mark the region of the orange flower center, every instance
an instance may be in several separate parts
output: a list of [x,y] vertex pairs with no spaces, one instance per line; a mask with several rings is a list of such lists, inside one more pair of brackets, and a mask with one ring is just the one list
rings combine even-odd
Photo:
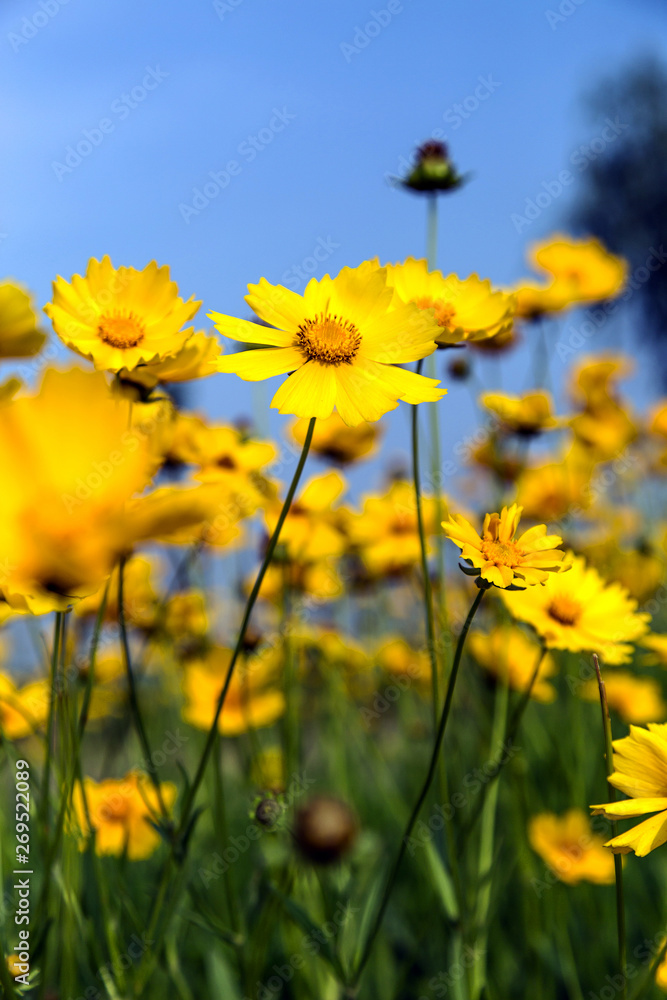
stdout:
[[435,315],[435,319],[439,326],[446,328],[451,328],[454,324],[454,318],[456,315],[456,311],[453,305],[449,302],[442,300],[435,300],[429,297],[422,297],[414,300],[415,304],[421,309],[433,308]]
[[97,333],[102,341],[112,347],[123,350],[138,346],[145,339],[145,327],[143,321],[132,312],[127,313],[117,310],[104,314],[99,318]]
[[118,823],[122,823],[126,821],[129,815],[129,802],[125,797],[118,795],[114,795],[112,799],[108,799],[101,804],[100,813],[103,820],[107,822]]
[[481,550],[482,554],[487,561],[495,565],[513,567],[518,565],[522,554],[514,542],[503,542],[492,539],[487,539],[482,541]]
[[565,842],[560,844],[560,851],[573,861],[581,860],[584,856],[585,852],[583,847],[578,842]]
[[579,618],[582,612],[582,608],[579,602],[578,602],[566,595],[562,594],[555,597],[548,608],[547,612],[549,616],[562,625],[567,626],[575,625]]
[[335,314],[332,316],[323,312],[299,325],[294,344],[308,359],[331,365],[350,364],[358,352],[362,338],[356,326],[348,320],[344,320]]

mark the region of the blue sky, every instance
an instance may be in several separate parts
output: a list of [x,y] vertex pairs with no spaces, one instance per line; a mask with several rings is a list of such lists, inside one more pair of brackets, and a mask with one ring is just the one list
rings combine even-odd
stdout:
[[[200,319],[210,310],[246,315],[245,285],[262,277],[304,285],[298,274],[320,246],[316,277],[377,254],[386,261],[423,253],[425,232],[423,201],[391,187],[386,175],[399,172],[416,144],[441,129],[461,170],[474,176],[461,192],[442,199],[438,266],[464,274],[476,271],[502,284],[524,276],[526,243],[561,226],[583,167],[592,154],[579,148],[599,145],[604,122],[592,123],[581,114],[581,94],[602,75],[652,52],[665,57],[665,14],[658,3],[599,0],[500,3],[496,0],[377,0],[339,0],[307,4],[296,0],[94,0],[3,0],[0,10],[0,83],[4,97],[0,113],[4,153],[0,167],[0,276],[13,276],[32,286],[41,305],[49,299],[51,278],[83,271],[89,257],[109,253],[114,263],[142,267],[152,258],[169,265],[183,295],[204,299]],[[273,385],[258,388],[223,374],[192,387],[191,404],[222,420],[254,412],[261,426],[276,433],[283,420],[266,409]],[[446,452],[474,429],[477,418],[468,388],[453,386],[442,408]],[[486,363],[479,368],[489,387],[525,387],[526,347],[498,368]],[[529,199],[556,188],[563,169],[574,178],[528,225],[516,225]],[[403,405],[386,419],[389,454],[405,450],[408,407]],[[609,324],[589,346],[627,335]],[[554,361],[554,382],[563,380],[564,364]],[[66,158],[83,141],[87,155]],[[208,184],[208,204],[194,196]]]

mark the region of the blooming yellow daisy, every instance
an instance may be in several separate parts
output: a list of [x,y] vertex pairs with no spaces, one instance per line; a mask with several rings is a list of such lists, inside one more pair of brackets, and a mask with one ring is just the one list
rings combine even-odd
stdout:
[[667,724],[648,724],[646,729],[631,725],[629,735],[613,743],[613,762],[614,770],[608,780],[610,784],[630,797],[626,800],[590,806],[595,814],[602,814],[613,820],[638,817],[647,813],[656,813],[638,825],[610,840],[607,844],[615,853],[628,853],[633,851],[639,856],[644,856],[667,841]]
[[632,645],[646,633],[651,615],[637,612],[637,603],[619,583],[606,583],[594,568],[587,566],[583,557],[568,553],[566,564],[569,568],[567,574],[551,574],[543,587],[530,589],[524,593],[502,595],[508,609],[515,618],[530,623],[544,639],[549,648],[564,649],[574,652],[595,652],[608,664],[616,665],[628,662],[632,654]]
[[568,884],[575,884],[584,881],[600,884],[612,884],[615,879],[614,858],[604,846],[604,837],[592,832],[590,820],[582,810],[573,809],[561,816],[551,813],[544,813],[533,816],[529,822],[528,833],[531,846],[560,880]]
[[306,418],[328,418],[336,408],[346,425],[356,425],[365,420],[374,421],[397,406],[399,399],[409,403],[439,400],[447,391],[436,388],[440,383],[396,366],[431,355],[439,329],[432,312],[418,309],[415,305],[396,303],[393,290],[388,284],[387,271],[368,262],[355,269],[345,267],[335,278],[311,279],[302,296],[286,288],[269,284],[265,279],[250,287],[246,301],[266,326],[217,313],[209,314],[219,331],[229,338],[255,345],[267,345],[269,349],[246,351],[218,359],[219,371],[236,373],[245,380],[256,381],[292,372],[273,397],[271,405],[279,411]]
[[515,503],[509,508],[503,507],[501,513],[485,514],[481,537],[467,520],[460,515],[452,515],[448,522],[442,522],[443,530],[461,550],[461,558],[469,565],[470,569],[462,567],[466,573],[477,576],[488,586],[494,585],[500,588],[522,589],[544,583],[554,571],[558,570],[564,553],[555,548],[563,542],[558,535],[547,535],[546,525],[533,526],[519,537],[515,537],[523,509]]
[[208,376],[217,372],[217,361],[220,351],[220,347],[217,337],[209,335],[201,329],[190,336],[174,356],[146,364],[142,364],[131,370],[123,368],[119,373],[119,378],[141,385],[148,389],[154,388],[157,384],[186,382]]
[[403,264],[387,265],[388,281],[395,288],[400,300],[406,303],[415,303],[420,309],[433,310],[439,329],[436,339],[439,345],[450,345],[466,341],[474,341],[493,337],[512,328],[515,309],[515,300],[513,294],[493,289],[488,279],[480,279],[475,273],[464,280],[452,273],[446,277],[439,271],[429,271],[426,260],[409,257]]
[[[420,563],[421,553],[414,485],[407,481],[399,479],[394,481],[383,495],[372,495],[363,497],[363,509],[361,514],[351,514],[346,524],[352,544],[358,551],[365,568],[375,578],[387,575],[400,576]],[[422,496],[422,513],[425,536],[433,535],[437,529],[437,502],[433,496]],[[443,497],[442,510],[446,513],[447,501]]]
[[178,353],[192,334],[193,328],[182,329],[194,316],[201,304],[192,297],[186,303],[179,297],[177,285],[171,281],[168,266],[159,267],[154,260],[141,271],[126,267],[114,268],[109,257],[105,255],[100,262],[94,258],[89,261],[85,277],[74,275],[69,283],[59,276],[53,284],[53,300],[44,307],[58,335],[68,347],[92,361],[97,369],[117,372],[125,368],[131,370],[140,365],[163,360]]

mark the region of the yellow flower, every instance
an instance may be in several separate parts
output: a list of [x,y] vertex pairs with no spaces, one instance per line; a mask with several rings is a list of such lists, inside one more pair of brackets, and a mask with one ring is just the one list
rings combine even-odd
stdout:
[[205,331],[201,330],[191,335],[174,356],[153,362],[139,365],[131,370],[124,368],[119,372],[119,378],[142,386],[148,389],[154,388],[157,384],[170,383],[178,383],[202,378],[217,372],[217,360],[220,353],[220,346],[216,337],[208,335]]
[[553,280],[549,285],[541,286],[530,282],[522,283],[517,289],[517,314],[523,318],[534,319],[544,314],[561,311],[572,306],[609,299],[621,293],[625,285],[628,267],[624,260],[608,252],[598,240],[593,238],[578,240],[557,234],[547,241],[533,246],[530,253],[531,262],[536,269],[548,272]]
[[[84,793],[87,802],[91,826],[95,833],[95,852],[104,855],[121,855],[126,852],[129,860],[140,860],[148,858],[160,844],[160,836],[149,821],[156,820],[159,814],[159,802],[155,788],[149,781],[132,772],[121,779],[104,779],[98,783],[90,778],[84,778],[83,793],[80,782],[75,786],[72,799],[79,830],[81,834],[80,849],[85,849],[85,841],[91,834],[84,806]],[[167,810],[171,809],[177,794],[176,786],[168,781],[160,784],[161,796]]]
[[[230,684],[218,725],[221,734],[225,736],[236,736],[253,729],[271,725],[284,714],[285,702],[283,693],[274,686],[280,666],[277,656],[272,650],[247,657],[246,661],[237,665]],[[185,669],[182,686],[186,701],[182,711],[183,719],[193,726],[205,730],[210,729],[214,719],[217,702],[225,682],[231,657],[231,650],[215,646],[205,659],[188,661]]]
[[638,825],[610,840],[607,845],[616,853],[628,853],[633,851],[639,856],[644,856],[667,841],[667,724],[649,724],[646,729],[631,724],[629,736],[613,742],[613,761],[614,771],[608,780],[611,785],[631,797],[626,800],[590,806],[595,814],[603,814],[610,819],[635,818],[647,813],[656,813]]
[[577,449],[573,447],[558,460],[544,465],[527,467],[522,470],[517,481],[516,488],[518,501],[523,507],[526,517],[550,521],[557,521],[577,508],[586,509],[591,503],[591,491],[586,488],[590,482],[592,469],[590,458]]
[[[643,724],[662,720],[667,714],[667,706],[663,700],[660,685],[655,679],[637,677],[627,672],[609,672],[605,677],[605,685],[608,703],[626,723]],[[584,684],[580,692],[582,698],[591,701],[599,701],[599,691],[598,682],[594,679]]]
[[355,269],[345,268],[334,278],[326,276],[320,281],[311,278],[302,296],[281,286],[271,286],[265,279],[249,287],[248,304],[269,327],[216,313],[209,314],[219,331],[229,338],[256,345],[269,345],[269,349],[248,351],[219,358],[219,371],[235,373],[246,380],[255,381],[292,372],[273,397],[271,406],[303,418],[330,417],[335,407],[347,425],[376,420],[403,401],[410,403],[439,400],[446,391],[435,388],[440,383],[396,366],[431,355],[439,328],[431,313],[418,310],[414,305],[394,305],[394,294],[387,281],[387,271],[366,263]]
[[419,688],[430,688],[432,681],[432,675],[430,658],[426,650],[418,650],[411,647],[404,639],[398,637],[385,640],[376,651],[375,657],[379,666],[394,676],[404,678],[406,677],[415,682]]
[[[292,504],[283,525],[279,543],[286,549],[288,560],[312,562],[342,554],[347,544],[347,539],[340,529],[337,512],[333,505],[345,491],[347,485],[343,477],[337,471],[311,478]],[[268,531],[272,533],[276,526],[282,504],[277,502],[266,509],[265,518]]]
[[436,338],[438,344],[442,346],[494,337],[511,329],[515,311],[515,300],[512,294],[493,289],[488,279],[480,279],[476,273],[463,280],[452,273],[446,277],[439,271],[429,271],[427,262],[410,257],[403,264],[387,265],[388,280],[404,303],[413,303],[423,310],[432,310],[439,328]]
[[[316,560],[308,560],[274,559],[269,566],[261,585],[260,595],[263,599],[277,603],[282,603],[286,587],[292,593],[297,593],[315,598],[319,601],[333,601],[343,596],[345,589],[337,569],[337,559],[330,557]],[[255,573],[244,584],[244,592],[249,595],[255,580]]]
[[624,289],[627,273],[627,262],[609,252],[598,239],[594,238],[576,240],[556,233],[549,241],[534,245],[531,249],[531,256],[535,267],[547,271],[556,281],[569,288],[578,302],[593,302],[614,298]]
[[23,288],[13,282],[0,282],[0,358],[20,358],[34,356],[42,349],[46,336],[38,327],[37,316],[29,293]]
[[[655,978],[655,982],[659,989],[664,992],[667,992],[667,954],[665,957],[656,969]],[[664,939],[660,941],[659,948],[664,947],[665,943]]]
[[8,740],[22,739],[32,734],[44,726],[47,718],[50,686],[47,680],[34,681],[18,689],[8,676],[0,674],[0,733]]
[[209,622],[204,594],[196,590],[191,590],[175,594],[168,600],[165,609],[164,628],[168,635],[177,638],[203,636],[208,632]]
[[508,610],[517,619],[531,624],[544,639],[548,648],[565,649],[574,652],[596,652],[605,663],[616,665],[628,662],[632,654],[631,644],[640,639],[647,631],[650,614],[637,612],[637,603],[619,583],[605,583],[594,568],[587,566],[584,558],[568,553],[567,559],[568,573],[551,574],[543,587],[532,588],[524,593],[502,595]]
[[75,596],[93,592],[100,587],[131,539],[132,525],[125,516],[125,504],[132,495],[145,487],[156,466],[149,438],[128,428],[130,404],[110,394],[103,374],[72,369],[63,373],[49,368],[36,395],[20,397],[0,406],[0,461],[6,486],[0,493],[0,553],[7,568],[1,588],[11,604],[11,594]]
[[[421,559],[421,550],[418,529],[414,487],[412,483],[402,480],[395,480],[383,496],[365,496],[361,514],[354,514],[350,516],[347,526],[353,545],[358,548],[364,566],[372,576],[399,575],[413,568]],[[434,498],[426,496],[421,498],[425,535],[433,535],[437,529],[437,504]],[[443,512],[446,513],[446,503],[443,499]]]
[[[525,691],[528,687],[537,663],[541,656],[541,646],[516,625],[503,624],[496,627],[488,634],[477,631],[471,632],[468,638],[468,646],[473,656],[481,666],[516,690]],[[531,691],[531,698],[547,704],[556,698],[556,691],[547,679],[557,672],[556,664],[550,654],[545,654],[541,659],[540,667]]]
[[622,356],[608,356],[591,361],[588,357],[573,371],[571,393],[576,402],[582,405],[582,412],[571,419],[570,424],[577,441],[589,451],[591,458],[597,461],[605,461],[617,457],[637,436],[637,429],[628,412],[619,400],[615,384],[618,379],[630,373],[631,367],[627,359]]
[[664,667],[667,667],[667,635],[654,633],[650,633],[640,638],[640,644],[652,652],[646,655],[643,661],[646,665],[650,665],[659,664]]
[[479,400],[485,408],[498,417],[506,429],[521,436],[532,436],[544,430],[555,428],[559,426],[558,420],[554,418],[552,411],[552,399],[548,393],[541,391],[525,393],[521,396],[514,396],[498,393],[484,393]]
[[451,516],[449,522],[442,522],[443,530],[461,550],[461,558],[473,568],[464,572],[480,577],[488,586],[494,585],[500,588],[521,589],[545,582],[558,568],[564,553],[555,548],[563,542],[558,535],[547,535],[546,525],[533,526],[515,540],[516,533],[523,509],[515,503],[509,508],[503,507],[501,513],[485,514],[482,535],[478,534],[470,523],[460,515]]
[[[353,427],[347,426],[338,414],[334,413],[328,418],[318,421],[315,426],[311,444],[311,451],[339,465],[346,465],[370,456],[375,452],[379,431],[377,427],[367,423],[362,423]],[[300,446],[304,443],[309,421],[301,419],[294,422],[290,429],[294,439]]]
[[528,834],[531,847],[561,881],[573,885],[583,881],[599,884],[612,884],[615,880],[614,858],[604,845],[604,838],[592,831],[589,819],[582,810],[573,809],[561,816],[551,813],[543,813],[533,816],[529,823]]
[[[155,559],[136,555],[126,561],[123,574],[124,606],[126,621],[135,627],[149,629],[155,624],[158,598],[153,585],[153,577],[159,567]],[[81,617],[94,616],[98,613],[107,586],[106,582],[99,590],[76,603],[74,607],[75,614]],[[114,622],[118,617],[118,569],[114,568],[110,578],[105,611],[105,620]]]
[[170,280],[168,266],[159,267],[154,260],[141,271],[126,267],[114,268],[109,257],[105,256],[101,261],[94,259],[89,261],[85,277],[75,274],[69,284],[60,276],[53,284],[53,299],[43,310],[51,318],[55,331],[67,346],[92,361],[97,369],[117,372],[151,362],[160,361],[178,354],[194,330],[181,328],[193,318],[201,303],[191,298],[185,303],[179,296],[176,284]]

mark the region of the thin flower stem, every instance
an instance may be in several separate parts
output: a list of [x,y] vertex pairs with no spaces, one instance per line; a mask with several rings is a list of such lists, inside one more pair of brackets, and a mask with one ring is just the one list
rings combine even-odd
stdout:
[[121,557],[118,568],[118,614],[123,655],[128,683],[128,688],[130,707],[145,760],[145,765],[156,793],[162,816],[167,818],[168,812],[162,796],[161,788],[140,707],[131,657],[125,616],[124,601],[124,579],[125,557]]
[[378,910],[362,954],[349,986],[356,987],[371,954],[375,940],[380,929],[407,846],[408,841],[431,786],[436,770],[449,716],[462,654],[467,634],[484,595],[485,589],[480,588],[472,604],[459,636],[449,679],[443,708],[426,777],[405,829],[397,855],[388,876]]
[[[623,879],[622,868],[622,857],[618,854],[614,854],[614,859],[616,894],[617,927],[619,958],[619,969],[622,980],[621,1000],[625,1000],[627,993],[626,971],[627,955]],[[614,773],[612,732],[605,685],[602,678],[597,654],[593,654],[593,660],[598,682],[601,708],[605,751],[606,774],[608,779]],[[618,834],[618,824],[613,820],[611,824],[613,836]],[[614,787],[610,786],[610,797],[613,802],[616,797]]]
[[42,833],[46,844],[48,840],[48,832],[50,809],[49,791],[51,763],[53,751],[56,700],[57,696],[59,655],[62,632],[64,625],[64,612],[56,612],[51,660],[50,685],[50,693],[46,737],[46,753],[42,783],[42,800],[40,805]]
[[[511,716],[507,728],[504,746],[508,751],[511,747],[519,731],[524,714],[530,701],[535,683],[547,649],[542,642],[538,655],[529,683]],[[505,764],[511,757],[511,753],[505,752],[498,762],[498,766],[494,772],[488,779],[484,787],[481,800],[476,810],[465,826],[462,835],[463,843],[467,840],[477,821],[483,813],[488,794],[499,777]]]
[[438,222],[437,203],[437,193],[433,192],[427,199],[427,259],[428,269],[432,270],[436,267],[437,251]]
[[183,852],[182,839],[188,828],[197,794],[202,783],[208,762],[217,740],[219,718],[222,712],[236,663],[241,653],[250,618],[259,594],[264,577],[270,564],[306,462],[315,426],[315,417],[309,423],[301,455],[272,536],[269,541],[264,558],[246,605],[237,641],[230,662],[224,684],[217,703],[216,710],[197,769],[195,777],[186,794],[177,831],[173,837],[170,851],[148,920],[147,937],[155,942],[153,948],[144,956],[138,969],[135,984],[135,995],[139,995],[151,973],[165,932],[176,904],[178,892],[173,888],[169,901],[167,897],[175,860],[184,860],[176,851]]
[[[427,643],[431,667],[432,687],[432,700],[434,733],[437,729],[439,708],[439,671],[436,650],[435,625],[432,592],[428,563],[422,503],[419,443],[418,406],[414,405],[412,411],[412,444],[413,474],[418,531],[420,542],[420,553],[423,582],[424,606]],[[421,373],[423,359],[417,362],[417,374]]]
[[312,439],[316,418],[310,419],[301,455],[276,525],[267,547],[264,558],[246,605],[239,634],[228,669],[224,684],[218,700],[213,721],[208,733],[206,741],[195,776],[186,796],[179,826],[179,834],[182,834],[187,827],[198,790],[201,784],[207,764],[214,746],[219,719],[222,712],[237,660],[242,650],[250,618],[259,594],[264,577],[270,564],[277,545],[283,525],[288,513],[305,465]]

